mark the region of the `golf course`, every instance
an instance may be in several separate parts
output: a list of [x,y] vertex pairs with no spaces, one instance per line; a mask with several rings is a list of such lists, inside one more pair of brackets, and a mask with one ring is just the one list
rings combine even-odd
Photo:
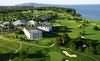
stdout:
[[[66,8],[50,7],[46,7],[30,8],[24,7],[20,8],[16,7],[16,8],[6,10],[0,9],[0,61],[100,61],[100,21],[98,20],[92,20],[82,17],[81,13],[77,12],[75,9],[71,8]],[[38,22],[46,22],[44,21],[51,23],[52,27],[52,31],[50,32],[43,32],[43,36],[42,39],[38,40],[28,40],[24,34],[20,29],[14,30],[13,29],[9,27],[10,31],[5,29],[8,27],[8,26],[1,27],[2,23],[6,22],[10,22],[11,23],[15,21],[17,20],[21,20],[23,19],[28,21],[31,20]],[[12,26],[14,25],[10,24],[9,26]],[[16,28],[15,26],[14,28]]]

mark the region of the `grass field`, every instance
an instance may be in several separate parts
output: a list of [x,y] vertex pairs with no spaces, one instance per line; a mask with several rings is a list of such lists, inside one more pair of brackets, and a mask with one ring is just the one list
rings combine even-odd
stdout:
[[[83,30],[82,28],[79,28],[80,25],[83,23],[82,21],[77,21],[75,19],[68,20],[68,18],[67,17],[69,14],[66,14],[66,12],[61,12],[61,13],[60,12],[59,13],[58,12],[55,12],[58,13],[61,17],[64,17],[62,19],[55,19],[56,24],[59,24],[63,26],[70,28],[71,32],[59,32],[57,34],[68,34],[70,37],[72,39],[71,42],[67,46],[64,46],[64,47],[60,46],[57,44],[58,40],[57,40],[57,36],[54,37],[43,37],[43,39],[37,41],[29,41],[29,40],[25,40],[20,38],[20,37],[25,35],[17,34],[16,32],[9,33],[9,32],[0,33],[0,61],[63,61],[63,59],[66,59],[70,61],[100,61],[100,55],[95,55],[95,54],[93,54],[92,49],[91,47],[88,48],[85,50],[85,52],[80,52],[81,51],[75,50],[75,46],[73,42],[75,38],[79,37],[80,36],[80,32],[82,32],[84,30],[86,34],[89,34],[84,36],[85,36],[87,39],[99,40],[100,41],[100,31],[97,31],[92,28],[95,26],[93,24],[97,24],[100,25],[100,21],[89,21],[90,23],[88,24],[88,26],[86,26]],[[13,59],[9,60],[9,57],[8,58],[4,56],[4,58],[2,59],[2,53],[3,55],[6,55],[7,53],[12,53],[15,54],[15,55],[18,54],[18,56],[16,56]],[[76,54],[77,56],[76,58],[73,58],[66,56],[62,53],[62,49],[67,51],[67,52],[71,54]],[[38,13],[42,13],[44,15],[44,12],[47,13],[47,12],[50,12],[50,11],[47,11],[47,12],[44,11],[41,11],[39,12],[37,10],[35,10],[37,15],[39,15]],[[43,54],[43,55],[46,55],[46,57],[43,57],[41,56]],[[41,57],[38,57],[38,56],[41,56]],[[51,11],[52,13],[53,11]],[[18,37],[16,37],[17,35]],[[98,48],[100,48],[99,46]],[[100,49],[98,49],[100,51]],[[7,58],[6,60],[5,58]],[[3,59],[5,59],[5,60],[3,60]],[[24,37],[24,38],[26,38]],[[28,56],[28,55],[30,55]],[[13,14],[13,13],[12,13]],[[15,14],[15,13],[14,13]],[[34,14],[35,14],[35,13]],[[12,56],[12,55],[11,56]]]
[[[60,48],[57,47],[59,46],[54,45],[53,47],[49,47],[49,46],[57,41],[54,41],[57,39],[53,38],[45,38],[39,41],[25,41],[20,39],[16,39],[15,34],[16,33],[4,33],[6,34],[1,34],[0,37],[0,53],[14,52],[22,50],[20,51],[27,51],[29,53],[33,53],[39,50],[41,50],[45,48],[48,48],[49,50],[48,55],[49,53],[50,58],[48,59],[51,61],[61,61],[65,58],[69,60],[70,61],[85,61],[83,60],[88,61],[99,61],[100,56],[96,56],[92,54],[90,50],[87,49],[86,52],[82,53],[82,52],[75,51],[73,47],[70,45],[72,47],[69,47],[73,50],[68,52],[73,53],[79,56],[76,58],[65,57],[62,53]],[[68,34],[72,37],[70,38],[75,38],[79,36],[79,32],[83,31],[82,30],[78,28],[79,23],[78,23],[75,21],[62,20],[60,23],[61,24],[68,27],[73,28],[72,30],[73,31]],[[94,35],[89,35],[85,37],[89,38],[96,39],[100,40],[99,36],[100,34],[99,34],[100,32],[98,31],[93,30],[93,26],[91,26],[93,25],[89,26],[85,29],[86,33],[92,34]],[[27,60],[31,61],[36,60],[34,61],[39,61],[35,58],[30,58],[32,59],[28,58],[24,58],[26,59],[23,59],[23,61],[27,61]],[[16,60],[20,61],[19,57],[12,60],[16,61],[18,61]],[[67,22],[64,22],[65,21]]]

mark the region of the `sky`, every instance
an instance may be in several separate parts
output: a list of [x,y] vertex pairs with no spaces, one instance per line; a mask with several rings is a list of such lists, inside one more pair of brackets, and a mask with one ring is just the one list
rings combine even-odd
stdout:
[[37,3],[50,4],[54,4],[67,5],[71,5],[84,4],[100,4],[100,0],[0,0],[0,6],[10,6],[23,3],[28,3],[32,2]]

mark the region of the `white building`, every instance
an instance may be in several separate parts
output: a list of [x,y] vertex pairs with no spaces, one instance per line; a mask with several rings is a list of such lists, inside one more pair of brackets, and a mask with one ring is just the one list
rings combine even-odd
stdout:
[[25,28],[24,27],[23,31],[26,36],[28,40],[38,40],[42,39],[42,31],[38,30],[34,29],[36,30],[32,29],[34,30],[28,30]]
[[38,23],[32,20],[31,20],[27,22],[27,27],[33,28],[31,27],[36,27],[37,24]]
[[48,32],[52,30],[52,27],[50,23],[46,22],[42,22],[38,24],[40,25],[37,26],[37,29]]
[[18,20],[14,22],[13,23],[14,26],[18,26],[25,25],[27,22],[27,20],[23,20],[25,19],[21,20]]
[[34,25],[34,27],[37,23],[35,21],[31,20],[26,23],[29,25]]

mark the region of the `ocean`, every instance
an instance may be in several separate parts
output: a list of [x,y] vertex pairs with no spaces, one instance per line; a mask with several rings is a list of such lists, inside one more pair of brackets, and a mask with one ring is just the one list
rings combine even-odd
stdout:
[[93,20],[100,20],[100,5],[73,5],[68,7],[73,8],[77,10],[83,17]]

